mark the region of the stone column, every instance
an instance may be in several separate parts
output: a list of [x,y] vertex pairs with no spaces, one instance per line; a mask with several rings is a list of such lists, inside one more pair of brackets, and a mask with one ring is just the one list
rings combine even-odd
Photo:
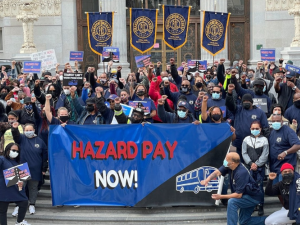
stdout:
[[22,21],[23,25],[24,43],[21,48],[20,53],[30,54],[31,53],[37,52],[37,50],[33,42],[33,25],[34,21],[37,21],[39,16],[34,13],[34,5],[32,0],[22,0],[21,3],[21,14],[17,16],[18,21]]
[[294,15],[295,29],[295,38],[294,36],[293,40],[291,44],[291,47],[300,47],[300,0],[294,0],[294,7],[289,10],[288,12],[290,15]]
[[[216,2],[216,11],[219,12],[227,13],[227,0],[201,0],[200,3],[200,8],[201,10],[210,11],[215,11],[214,3]],[[222,52],[215,56],[215,60],[220,60],[218,59],[225,58],[226,60],[225,65],[229,65],[228,54],[228,33],[227,31],[226,43],[226,47]],[[213,56],[210,54],[205,50],[201,48],[201,59],[204,60],[208,60],[209,64],[212,65],[213,61]],[[202,34],[203,16],[203,12],[200,12],[200,26],[201,28],[200,33],[202,39]],[[200,42],[202,40],[201,38]]]
[[[130,73],[129,63],[127,61],[127,40],[126,19],[126,1],[122,0],[100,0],[100,5],[102,2],[102,11],[105,12],[109,12],[114,11],[118,12],[114,14],[113,42],[112,46],[115,47],[119,47],[120,53],[120,62],[118,63],[114,63],[113,68],[115,68],[120,65],[123,69],[122,70],[122,76],[126,77],[128,73]],[[104,66],[100,62],[99,67],[101,68]],[[100,69],[101,73],[104,69]]]

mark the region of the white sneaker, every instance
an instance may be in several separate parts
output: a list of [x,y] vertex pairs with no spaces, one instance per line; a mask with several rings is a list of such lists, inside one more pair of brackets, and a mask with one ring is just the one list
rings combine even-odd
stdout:
[[19,223],[17,221],[15,225],[32,225],[27,222],[28,221],[23,220],[23,221]]
[[16,217],[18,214],[19,207],[17,205],[14,209],[13,213],[12,214],[13,217]]
[[29,208],[29,212],[31,215],[35,213],[35,206],[34,205],[30,205]]

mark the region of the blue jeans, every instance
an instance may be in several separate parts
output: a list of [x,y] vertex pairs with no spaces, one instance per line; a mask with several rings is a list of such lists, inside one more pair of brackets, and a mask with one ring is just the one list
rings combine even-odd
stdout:
[[238,199],[239,198],[233,198],[229,199],[228,203],[227,212],[227,225],[238,225],[238,221],[240,225],[265,225],[264,220],[265,222],[266,217],[251,217],[252,214],[254,210],[254,207],[259,204],[259,202],[248,195],[243,195],[242,198]]
[[264,166],[259,168],[258,167],[257,171],[252,171],[251,169],[250,173],[251,175],[258,185],[261,191],[261,200],[260,204],[263,205],[264,203],[264,195],[263,182],[265,175],[265,168]]
[[282,176],[280,172],[279,175],[278,173],[275,179],[274,179],[272,184],[274,185],[279,182],[282,181]]

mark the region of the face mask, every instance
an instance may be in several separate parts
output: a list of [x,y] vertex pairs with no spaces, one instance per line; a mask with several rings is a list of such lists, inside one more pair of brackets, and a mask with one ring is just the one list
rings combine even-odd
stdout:
[[4,93],[0,95],[0,97],[3,101],[7,95],[7,93]]
[[300,108],[300,100],[296,100],[298,101],[294,101],[294,103],[293,103],[296,108]]
[[59,76],[59,78],[62,82],[63,79],[63,76]]
[[210,77],[212,76],[208,75],[205,77],[209,80],[212,78]]
[[34,135],[34,131],[25,131],[24,134],[27,138],[32,138]]
[[223,165],[224,167],[228,167],[228,161],[225,159],[224,158]]
[[202,84],[203,83],[200,82],[196,83],[196,87],[199,88],[203,87],[202,86]]
[[188,88],[184,87],[182,87],[181,90],[182,93],[184,93],[188,92]]
[[106,83],[106,79],[100,79],[100,82],[101,84],[105,84]]
[[272,126],[274,130],[279,130],[281,127],[281,122],[274,122],[273,121]]
[[163,77],[162,81],[163,80],[164,81],[168,81],[170,79],[167,77]]
[[18,121],[15,120],[11,120],[7,122],[12,126],[13,123]]
[[243,103],[243,108],[247,110],[250,109],[251,105],[251,103]]
[[66,122],[69,120],[69,116],[60,116],[59,118],[61,122],[65,123]]
[[220,93],[212,93],[212,99],[219,99],[220,97]]
[[128,98],[126,97],[121,97],[121,101],[124,101],[122,102],[127,101]]
[[187,79],[190,80],[191,79],[191,75],[187,75]]
[[91,112],[95,110],[93,109],[95,109],[93,105],[88,105],[86,108],[88,112]]
[[12,157],[13,159],[17,157],[19,154],[20,153],[16,152],[10,151],[9,155],[11,159]]
[[221,114],[215,114],[211,116],[214,121],[219,121],[221,118]]
[[292,173],[286,173],[288,174],[283,174],[282,176],[282,180],[284,184],[289,184],[293,181],[294,177],[294,174]]
[[169,81],[173,81],[175,80],[171,77],[168,77]]
[[24,99],[23,99],[19,101],[21,102],[19,103],[24,104]]
[[260,133],[260,131],[258,130],[251,130],[251,134],[255,136],[259,135]]
[[70,95],[70,90],[66,89],[64,89],[65,96],[66,95]]
[[31,104],[27,105],[25,105],[25,108],[27,111],[31,111],[33,108]]
[[138,91],[135,93],[139,96],[142,96],[146,93],[143,91]]
[[251,79],[253,76],[252,72],[251,74],[246,75]]
[[185,118],[186,114],[187,113],[181,110],[179,110],[178,109],[177,114],[180,118]]
[[53,95],[52,96],[52,98],[55,98],[56,97],[56,93],[53,91],[49,91],[49,94]]
[[88,95],[90,93],[90,89],[88,87],[87,91]]
[[263,91],[264,93],[266,90],[266,86],[264,86]]
[[263,93],[263,88],[257,87],[255,87],[254,90],[257,95],[262,95]]

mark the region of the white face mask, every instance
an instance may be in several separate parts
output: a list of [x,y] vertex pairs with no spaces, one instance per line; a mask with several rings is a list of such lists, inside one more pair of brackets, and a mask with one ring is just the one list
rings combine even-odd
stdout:
[[62,81],[63,80],[63,76],[61,76],[63,75],[59,76],[59,79]]
[[191,79],[191,75],[187,75],[187,79],[190,80]]
[[65,96],[66,95],[70,95],[70,90],[66,89],[64,89]]
[[168,77],[163,77],[162,81],[163,80],[164,81],[168,81],[169,80]]
[[15,158],[20,154],[17,152],[9,151],[11,152],[9,154],[10,158]]

